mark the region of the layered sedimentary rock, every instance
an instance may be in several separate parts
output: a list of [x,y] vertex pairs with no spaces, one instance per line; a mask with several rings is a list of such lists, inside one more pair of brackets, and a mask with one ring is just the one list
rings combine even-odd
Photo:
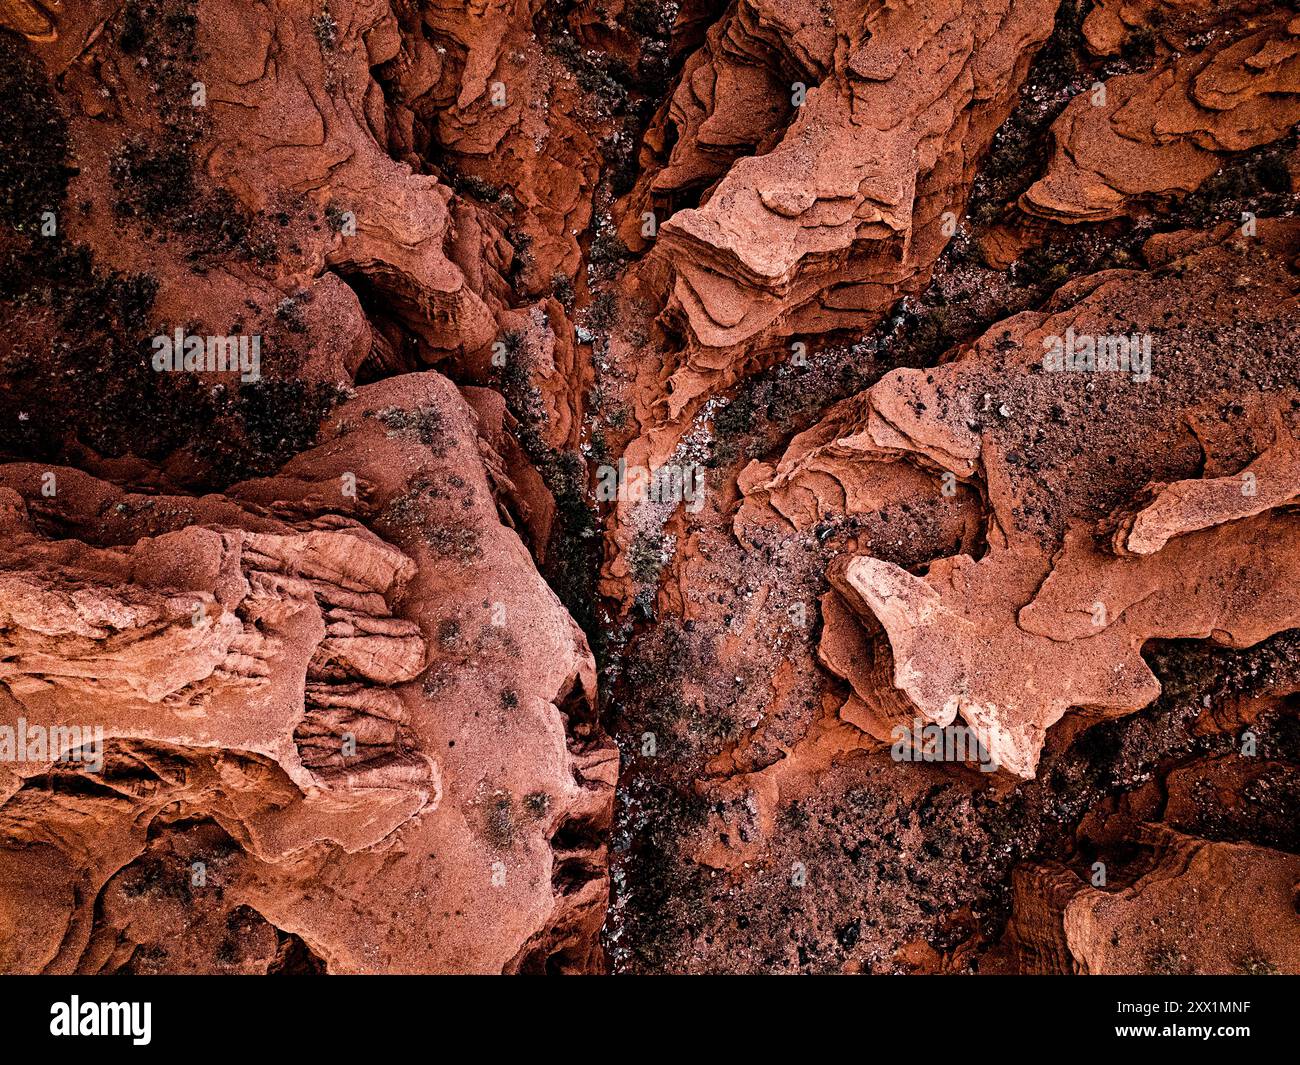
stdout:
[[1118,555],[1150,555],[1161,550],[1174,537],[1251,517],[1294,502],[1300,493],[1300,443],[1282,418],[1278,416],[1273,443],[1236,475],[1190,479],[1169,484],[1151,484],[1145,490],[1147,500],[1133,508],[1133,512],[1124,516],[1112,539],[1112,548]]
[[1264,847],[1199,840],[1159,826],[1144,826],[1135,831],[1136,841],[1146,847],[1145,871],[1124,886],[1095,887],[1064,867],[1028,867],[1014,876],[1015,907],[1004,948],[1015,972],[1031,973],[1115,975],[1162,974],[1262,975],[1295,972],[1300,966],[1300,921],[1292,903],[1300,876],[1300,857]]
[[1227,38],[1193,55],[1182,56],[1144,73],[1113,77],[1074,99],[1051,129],[1055,150],[1046,174],[1024,193],[1019,205],[1029,214],[1064,222],[1094,221],[1119,216],[1134,198],[1168,197],[1193,191],[1222,165],[1225,155],[1278,140],[1300,120],[1300,20],[1292,12],[1276,11],[1255,21],[1248,35]]
[[[589,969],[605,900],[601,824],[608,818],[616,759],[593,727],[594,667],[584,638],[540,578],[518,537],[500,524],[474,415],[447,380],[425,373],[366,387],[335,413],[319,447],[296,458],[277,476],[198,498],[126,492],[73,470],[14,464],[0,468],[7,522],[2,581],[4,724],[101,730],[103,769],[96,779],[58,749],[4,770],[5,859],[38,861],[53,883],[4,880],[0,909],[28,929],[6,971],[226,971],[245,963],[217,933],[241,919],[269,925],[270,954],[253,967],[265,972],[292,937],[303,955],[334,972]],[[157,902],[182,898],[212,918],[171,953],[177,929],[148,914]]]
[[[1150,638],[1209,637],[1228,646],[1247,647],[1300,622],[1300,605],[1293,591],[1297,576],[1289,551],[1277,557],[1274,544],[1300,544],[1300,529],[1292,517],[1246,523],[1220,535],[1188,534],[1141,567],[1099,554],[1085,535],[1069,538],[1044,578],[1043,569],[1011,553],[997,552],[976,563],[964,556],[933,562],[925,578],[915,577],[893,564],[866,557],[853,558],[835,578],[836,589],[855,608],[874,617],[886,629],[893,653],[893,685],[907,697],[902,725],[915,713],[928,722],[947,727],[960,716],[995,762],[1016,775],[1032,777],[1046,730],[1073,708],[1104,715],[1133,712],[1159,695],[1159,684],[1139,654]],[[856,715],[884,740],[895,725],[887,711],[876,713],[874,688],[857,695],[869,704]]]
[[[663,355],[652,361],[637,358],[641,324],[613,330],[608,346],[619,362],[636,369],[629,397],[639,429],[624,449],[629,464],[652,470],[672,460],[687,428],[710,400],[757,369],[803,352],[822,335],[874,326],[899,297],[922,288],[963,211],[978,159],[1009,110],[1035,51],[1049,32],[1054,3],[951,4],[938,11],[901,3],[869,8],[857,3],[774,5],[739,2],[713,27],[703,48],[688,61],[670,103],[653,123],[642,152],[643,180],[621,204],[620,235],[635,248],[649,243],[638,232],[652,233],[653,245],[620,289],[626,301],[656,304],[655,331]],[[607,594],[627,595],[628,553],[642,520],[624,505],[619,510],[603,586]],[[752,103],[742,109],[730,103],[740,92]]]
[[[802,528],[831,512],[871,511],[901,494],[955,493],[958,482],[974,482],[987,501],[987,551],[978,559],[964,554],[933,561],[923,577],[869,555],[841,558],[831,572],[832,586],[873,632],[880,624],[892,648],[892,690],[880,690],[878,671],[865,670],[843,715],[883,741],[914,716],[944,727],[961,717],[1003,769],[1031,777],[1046,730],[1073,707],[1101,715],[1131,712],[1149,704],[1160,690],[1139,652],[1152,638],[1207,637],[1228,646],[1250,646],[1297,623],[1293,548],[1300,532],[1286,506],[1295,496],[1296,427],[1290,383],[1295,372],[1285,338],[1295,328],[1292,230],[1284,227],[1254,242],[1183,236],[1149,248],[1157,273],[1116,272],[1061,290],[1045,312],[1022,315],[991,331],[955,361],[928,371],[897,370],[797,441],[777,467],[752,466],[741,483],[749,493],[739,526],[775,520]],[[1201,329],[1246,361],[1204,359]],[[1225,403],[1249,436],[1223,439]],[[1168,470],[1186,470],[1200,461],[1204,475],[1152,484]],[[1142,444],[1123,451],[1124,432],[1141,418]],[[1053,362],[1053,352],[1068,342],[1074,362]],[[1160,415],[1149,414],[1148,393],[1159,393]]]
[[[580,377],[562,312],[518,310],[502,326],[511,249],[497,222],[388,151],[408,112],[387,103],[374,71],[397,62],[409,41],[389,4],[132,3],[55,6],[5,9],[5,24],[28,38],[3,37],[3,76],[27,114],[6,125],[4,284],[5,449],[39,459],[1,465],[6,537],[0,629],[4,854],[0,906],[5,972],[590,971],[602,965],[598,937],[608,893],[604,843],[618,758],[596,725],[594,664],[585,638],[536,570],[550,537],[555,501],[520,444],[520,426],[497,392],[409,371],[434,361],[466,365],[518,321],[549,332],[553,377]],[[571,446],[577,435],[574,399],[551,382],[548,437]],[[177,334],[176,358],[159,367],[157,339]],[[196,359],[181,361],[185,338],[199,337]],[[349,384],[397,374],[353,392]]]
[[393,143],[413,159],[432,143],[462,186],[489,204],[505,225],[515,227],[520,279],[529,291],[539,295],[550,290],[557,275],[569,280],[578,273],[579,251],[577,237],[588,225],[592,211],[591,194],[599,168],[594,131],[572,114],[585,103],[571,72],[545,51],[529,23],[530,6],[500,1],[466,10],[464,4],[398,5],[405,30],[401,51],[394,50],[390,77],[398,99],[409,112],[405,127],[392,131]]
[[[401,37],[388,3],[333,3],[319,14],[299,4],[85,4],[59,17],[57,38],[35,49],[69,106],[71,146],[79,165],[68,194],[81,207],[65,217],[65,230],[91,245],[102,265],[158,277],[157,313],[165,320],[206,326],[194,332],[228,332],[233,323],[219,316],[236,305],[245,332],[283,334],[283,347],[311,351],[300,371],[324,380],[344,380],[371,354],[370,333],[356,295],[340,278],[364,277],[421,345],[427,361],[484,346],[495,333],[484,285],[476,290],[457,261],[457,229],[449,189],[393,160],[386,152],[388,114],[371,69],[397,56]],[[183,211],[191,255],[176,254],[156,242],[161,228]]]
[[[0,389],[0,970],[18,972],[589,972],[938,972],[1295,971],[1300,439],[1295,14],[1261,2],[992,0],[569,2],[11,0],[0,11]],[[608,492],[610,470],[692,488],[663,499]],[[211,360],[255,337],[257,366]],[[190,363],[152,355],[204,339]]]
[[[685,77],[673,100],[677,143],[651,188],[675,191],[709,176],[718,180],[699,207],[679,210],[663,220],[649,269],[662,265],[670,294],[665,312],[684,336],[684,349],[661,374],[667,399],[665,419],[674,423],[742,374],[749,352],[786,338],[868,326],[902,293],[922,285],[947,238],[942,216],[961,211],[977,159],[1005,114],[1050,18],[1052,4],[954,5],[940,12],[899,4],[865,11],[857,4],[838,4],[825,14],[814,5],[770,8],[743,2],[719,24],[697,66],[716,54],[709,121],[698,120],[696,77]],[[756,97],[763,102],[736,117],[728,81],[756,67],[778,68]],[[707,155],[720,143],[745,148],[762,142],[766,150],[737,159],[723,175],[712,174]],[[718,127],[727,122],[753,125],[746,131]],[[661,445],[651,447],[652,458],[662,460]]]

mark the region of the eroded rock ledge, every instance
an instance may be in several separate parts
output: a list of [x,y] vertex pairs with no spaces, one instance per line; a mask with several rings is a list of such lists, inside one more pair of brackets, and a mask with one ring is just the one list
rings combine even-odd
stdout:
[[[263,968],[274,958],[213,959],[191,940],[176,958],[158,921],[139,916],[152,900],[184,897],[212,921],[246,908],[337,972],[587,968],[604,908],[603,842],[617,758],[587,723],[595,676],[585,639],[541,580],[517,535],[499,523],[473,413],[444,378],[426,373],[366,387],[334,414],[319,446],[295,459],[277,477],[235,485],[223,496],[183,497],[125,492],[73,470],[27,465],[0,466],[6,505],[3,593],[5,723],[102,726],[105,766],[94,788],[77,788],[75,766],[55,760],[4,768],[6,862],[37,861],[51,880],[4,882],[4,912],[44,915],[5,969],[80,971]],[[189,881],[196,861],[206,869],[206,884]]]
[[[748,495],[737,520],[740,531],[772,521],[802,529],[831,514],[874,510],[903,493],[956,494],[957,482],[975,483],[987,506],[985,553],[933,560],[923,577],[870,555],[838,559],[830,583],[871,634],[881,626],[892,650],[892,690],[881,690],[876,669],[849,663],[854,692],[842,715],[882,741],[914,717],[946,727],[961,717],[1002,768],[1032,777],[1046,730],[1073,707],[1100,716],[1137,711],[1159,691],[1139,652],[1149,639],[1195,637],[1244,648],[1298,624],[1293,550],[1300,532],[1287,505],[1295,498],[1297,433],[1286,338],[1294,328],[1293,229],[1270,229],[1250,251],[1237,237],[1182,235],[1149,248],[1154,273],[1116,272],[1061,290],[1045,313],[1027,313],[993,329],[960,358],[929,371],[897,370],[797,441],[775,468],[753,464],[741,481]],[[1054,337],[1143,336],[1151,346],[1149,366],[1121,372],[1050,372],[1044,362]],[[1257,451],[1240,458],[1241,439],[1217,440],[1196,427],[1212,423],[1225,405],[1233,406]],[[1160,423],[1142,416],[1143,435],[1125,455],[1116,427],[1150,409],[1152,390],[1159,393]],[[1138,483],[1189,464],[1180,454],[1204,464],[1206,475],[1164,483]],[[1203,355],[1202,329],[1247,360],[1211,361]],[[1124,482],[1143,490],[1136,499],[1124,497]]]

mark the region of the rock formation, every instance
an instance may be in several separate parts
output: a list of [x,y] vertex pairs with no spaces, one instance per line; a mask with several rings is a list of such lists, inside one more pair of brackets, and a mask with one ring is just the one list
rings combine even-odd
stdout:
[[[447,380],[428,372],[366,386],[335,412],[317,447],[295,458],[276,476],[198,498],[128,492],[77,471],[16,463],[0,468],[6,503],[4,569],[5,726],[99,732],[103,770],[93,791],[76,788],[77,760],[54,748],[5,771],[3,818],[14,861],[29,854],[58,875],[54,901],[40,880],[3,899],[9,914],[58,900],[41,929],[4,967],[46,971],[264,971],[284,964],[291,940],[299,955],[336,972],[589,969],[604,906],[602,822],[607,822],[617,759],[593,728],[594,671],[586,640],[537,574],[518,536],[499,522],[489,470],[498,461],[476,430],[476,416]],[[199,907],[209,924],[173,959],[168,924],[144,913],[160,900]],[[223,931],[240,913],[267,930],[265,950],[246,958]],[[99,918],[90,911],[96,899],[111,900]]]
[[[1193,192],[1222,165],[1224,155],[1278,140],[1300,120],[1300,20],[1291,12],[1275,11],[1255,22],[1248,34],[1209,45],[1195,55],[1181,56],[1144,73],[1113,77],[1072,101],[1051,129],[1055,150],[1046,174],[1024,193],[1020,205],[1031,214],[1067,222],[1111,218],[1121,214],[1128,199]],[[1100,8],[1088,42],[1101,51],[1111,46],[1118,18]]]
[[[1170,832],[1148,830],[1143,841],[1153,848],[1151,869],[1125,888],[1106,890],[1089,886],[1069,870],[1033,868],[1017,871],[1014,881],[1017,902],[1027,908],[1014,914],[1008,936],[1015,940],[1016,971],[1064,974],[1134,975],[1143,973],[1240,975],[1294,972],[1300,963],[1300,923],[1291,904],[1300,870],[1296,856],[1259,847],[1206,842]],[[1258,921],[1261,912],[1285,915],[1280,923]]]
[[883,0],[531,0],[85,0],[0,0],[0,858],[0,973],[1300,972],[1296,811],[1300,806],[1300,19],[1262,0]]

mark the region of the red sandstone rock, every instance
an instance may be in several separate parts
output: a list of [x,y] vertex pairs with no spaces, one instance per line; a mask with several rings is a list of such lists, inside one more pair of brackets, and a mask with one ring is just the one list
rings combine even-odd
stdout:
[[[533,4],[331,0],[329,5],[6,0],[0,14],[48,76],[12,165],[0,233],[0,726],[103,727],[103,772],[84,773],[85,732],[0,766],[0,972],[546,972],[619,971],[1296,971],[1293,718],[1300,451],[1296,224],[1296,19],[1252,1],[1096,0],[1081,23],[1046,0],[909,3]],[[138,359],[152,331],[176,328],[265,339],[265,392],[221,371],[159,381]],[[701,506],[631,500],[589,509],[587,477],[621,459],[634,470],[697,463],[707,478]],[[1001,775],[898,752],[897,728],[968,724]],[[1150,364],[1066,372],[1042,361],[1066,336]],[[45,276],[33,213],[57,206],[61,278]],[[1185,200],[1223,166],[1247,168],[1210,215]],[[898,341],[920,298],[940,323],[931,347]],[[588,641],[546,580],[605,647],[600,701]],[[47,102],[66,118],[66,152],[52,164],[29,141],[64,142]],[[618,892],[609,907],[608,841],[616,841]],[[274,397],[324,387],[319,406]],[[1258,147],[1284,165],[1251,173]],[[50,169],[33,193],[17,177]]]
[[[1153,637],[1195,636],[1246,647],[1297,623],[1290,550],[1300,534],[1284,507],[1294,496],[1293,454],[1297,430],[1275,407],[1262,454],[1235,474],[1147,488],[1155,499],[1121,518],[1113,539],[1130,561],[1098,549],[1086,524],[1107,518],[1102,483],[1080,493],[1072,418],[1092,432],[1141,406],[1148,383],[1200,410],[1235,392],[1224,367],[1196,370],[1199,388],[1188,390],[1180,329],[1161,321],[1145,384],[1139,372],[1050,373],[1043,364],[1055,337],[1142,333],[1171,281],[1117,273],[1059,294],[1049,314],[1021,316],[977,342],[972,353],[931,371],[897,370],[798,439],[776,469],[751,467],[740,482],[749,495],[739,517],[743,529],[773,508],[802,529],[824,514],[827,494],[839,510],[872,511],[898,495],[921,497],[974,481],[988,499],[989,549],[980,560],[960,555],[932,562],[924,578],[870,556],[847,559],[830,573],[847,606],[883,625],[893,653],[892,685],[907,698],[881,691],[879,668],[857,674],[851,659],[831,654],[855,689],[842,714],[882,742],[914,716],[945,727],[961,717],[999,765],[1020,776],[1032,776],[1044,732],[1072,707],[1107,715],[1138,710],[1159,692],[1138,652]],[[1272,316],[1268,300],[1223,302],[1236,283],[1221,273],[1233,258],[1229,246],[1209,244],[1179,262],[1180,283],[1198,288],[1203,306],[1228,306],[1235,323]],[[1173,426],[1166,452],[1130,454],[1138,470],[1153,470],[1176,455],[1186,430]],[[1106,411],[1078,407],[1096,388],[1105,396]],[[1272,278],[1292,292],[1295,284],[1284,268]],[[860,499],[844,485],[874,484]],[[1273,269],[1254,256],[1251,269]],[[1056,423],[1040,416],[1056,406]],[[1196,444],[1212,456],[1214,442]]]
[[1030,214],[1065,222],[1111,218],[1123,213],[1131,199],[1192,192],[1221,165],[1223,153],[1240,151],[1278,139],[1300,120],[1300,19],[1281,10],[1257,21],[1255,32],[1145,73],[1108,78],[1103,89],[1077,96],[1053,126],[1055,151],[1047,172],[1021,198],[1021,207]]
[[[1034,49],[1042,40],[1047,6],[954,4],[940,13],[892,5],[864,14],[853,3],[836,5],[826,21],[813,5],[785,10],[742,3],[711,48],[742,54],[750,63],[774,47],[782,50],[781,61],[807,89],[803,105],[789,110],[788,124],[768,152],[736,161],[698,209],[680,210],[664,220],[656,257],[668,265],[671,294],[666,311],[685,333],[686,349],[667,370],[668,419],[675,422],[742,374],[746,350],[787,338],[871,324],[900,294],[923,283],[944,242],[942,214],[961,211],[974,162],[1004,115]],[[696,140],[679,134],[678,155],[696,150]],[[762,108],[744,121],[761,121]],[[848,36],[839,46],[835,30]]]
[[1294,972],[1300,964],[1300,921],[1292,902],[1300,873],[1300,858],[1267,848],[1199,840],[1152,825],[1139,832],[1141,842],[1153,848],[1148,871],[1126,887],[1093,888],[1066,868],[1030,868],[1016,874],[1016,896],[1008,943],[1016,971],[1033,973],[1127,975],[1146,973],[1242,975]]
[[[292,461],[279,476],[197,499],[126,493],[71,470],[51,469],[58,493],[42,496],[44,466],[0,466],[7,516],[0,613],[4,642],[4,721],[103,727],[104,796],[63,790],[70,769],[54,760],[3,768],[7,854],[37,853],[71,892],[53,909],[36,908],[29,882],[0,882],[0,911],[46,914],[7,971],[223,970],[222,959],[188,941],[173,959],[168,923],[138,918],[141,898],[206,895],[190,882],[192,861],[202,861],[227,913],[244,906],[335,972],[589,969],[606,896],[600,828],[608,820],[616,758],[589,721],[595,680],[585,640],[536,573],[518,537],[499,524],[472,412],[447,381],[428,373],[368,386],[335,414],[320,446]],[[115,900],[97,918],[96,899]]]

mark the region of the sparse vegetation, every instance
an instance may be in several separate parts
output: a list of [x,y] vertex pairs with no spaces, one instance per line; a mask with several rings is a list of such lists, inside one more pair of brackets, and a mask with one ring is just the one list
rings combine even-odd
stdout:
[[415,440],[436,454],[443,454],[449,442],[442,412],[436,407],[429,405],[422,405],[413,409],[390,407],[375,411],[374,415],[387,427],[389,436]]
[[643,532],[637,534],[629,551],[629,565],[633,578],[642,583],[656,581],[664,562],[663,553],[663,537]]
[[328,0],[323,0],[319,13],[313,17],[312,22],[313,32],[323,52],[333,52],[338,46],[338,26],[329,9]]

